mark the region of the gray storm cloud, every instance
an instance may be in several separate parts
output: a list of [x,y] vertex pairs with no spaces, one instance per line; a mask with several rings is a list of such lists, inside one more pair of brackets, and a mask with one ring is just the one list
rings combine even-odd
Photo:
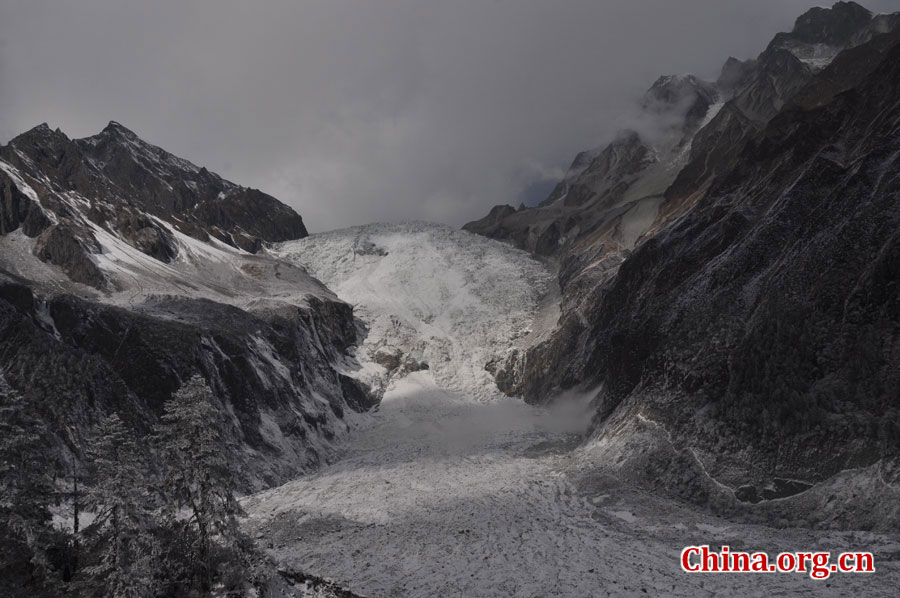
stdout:
[[[370,222],[426,219],[457,225],[483,215],[494,203],[518,203],[525,188],[560,174],[577,151],[596,145],[622,126],[634,100],[661,74],[692,72],[712,78],[727,56],[754,57],[777,30],[786,30],[810,4],[802,1],[651,0],[567,1],[495,0],[438,2],[391,0],[346,2],[341,0],[247,2],[182,0],[157,2],[0,0],[0,137],[3,141],[44,121],[76,138],[94,133],[114,118],[150,141],[244,185],[260,188],[298,209],[313,231]],[[876,12],[899,8],[897,2],[868,3]]]

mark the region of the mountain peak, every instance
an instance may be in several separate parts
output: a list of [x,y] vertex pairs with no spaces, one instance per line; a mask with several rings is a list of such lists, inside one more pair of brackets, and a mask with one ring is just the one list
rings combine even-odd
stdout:
[[791,35],[796,39],[808,43],[843,44],[860,29],[870,22],[873,16],[872,12],[855,2],[840,1],[835,3],[831,8],[819,7],[812,8],[796,19]]
[[699,95],[707,96],[711,99],[715,97],[716,93],[714,86],[692,74],[682,74],[678,75],[667,75],[659,77],[644,95],[644,106],[660,108],[674,106],[686,100],[690,101]]
[[120,123],[114,120],[111,120],[101,133],[102,134],[122,136],[129,139],[136,139],[138,138],[137,134]]
[[705,115],[710,105],[718,99],[718,91],[714,85],[690,74],[668,75],[659,77],[647,91],[641,103],[641,107],[647,114],[662,115],[667,114],[675,118],[679,126],[689,129],[697,125]]
[[20,147],[37,145],[42,146],[58,142],[68,141],[67,136],[58,129],[55,130],[51,129],[48,123],[44,122],[13,138],[8,144]]
[[[169,222],[170,227],[204,242],[213,237],[223,243],[251,252],[257,252],[264,242],[279,242],[308,236],[302,219],[294,210],[261,191],[243,188],[143,140],[122,124],[113,120],[100,132],[92,136],[73,140],[44,123],[12,140],[9,148],[0,147],[0,156],[34,180],[44,181],[46,188],[78,194],[84,200],[75,207],[66,196],[59,195],[53,205],[47,208],[58,221],[73,223],[69,232],[87,248],[99,247],[85,222],[90,221],[151,257],[167,262],[175,255],[176,248],[171,235],[158,222]],[[87,278],[87,284],[98,286],[97,277]],[[89,251],[82,256],[90,263]]]
[[723,65],[716,83],[717,88],[721,90],[733,90],[746,84],[749,79],[753,76],[754,72],[755,61],[751,60],[743,61],[731,56],[730,56]]

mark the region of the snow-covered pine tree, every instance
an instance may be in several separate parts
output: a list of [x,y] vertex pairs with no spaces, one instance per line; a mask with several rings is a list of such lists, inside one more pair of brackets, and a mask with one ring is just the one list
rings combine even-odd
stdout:
[[[164,404],[164,414],[156,432],[160,447],[168,462],[168,472],[164,488],[170,506],[166,517],[171,529],[181,529],[183,545],[187,548],[191,571],[186,572],[202,594],[210,591],[219,561],[230,569],[243,568],[244,549],[246,540],[239,530],[237,518],[242,512],[234,496],[234,482],[226,460],[223,436],[224,421],[214,402],[212,391],[201,376],[195,374]],[[189,513],[187,520],[182,517],[183,509]]]
[[0,591],[8,583],[14,582],[44,585],[48,582],[49,566],[47,552],[53,542],[50,507],[56,500],[51,469],[45,456],[48,442],[46,429],[28,400],[9,385],[0,371],[0,539]]
[[86,451],[91,463],[93,476],[85,497],[87,508],[97,514],[90,531],[98,546],[94,554],[98,561],[85,569],[94,586],[103,589],[102,595],[119,598],[149,598],[155,595],[159,552],[156,537],[152,497],[133,431],[122,422],[118,415],[113,414],[101,421],[94,430],[92,440]]

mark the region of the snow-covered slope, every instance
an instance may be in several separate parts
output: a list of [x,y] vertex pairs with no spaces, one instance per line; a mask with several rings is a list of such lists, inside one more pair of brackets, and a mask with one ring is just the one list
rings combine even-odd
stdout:
[[427,365],[438,386],[486,400],[499,394],[485,366],[491,360],[504,356],[516,343],[528,335],[541,298],[552,288],[552,276],[540,262],[502,243],[442,225],[415,222],[400,224],[376,224],[321,234],[282,244],[273,251],[275,258],[302,266],[353,307],[355,314],[369,330],[356,356],[367,369],[359,374],[377,386],[384,387],[389,379]]
[[169,263],[160,261],[138,250],[119,237],[91,223],[86,222],[98,242],[99,251],[91,257],[110,285],[102,292],[68,279],[58,266],[40,261],[34,256],[35,240],[18,230],[0,237],[0,268],[30,281],[39,289],[66,292],[114,305],[133,306],[155,296],[171,295],[216,301],[246,309],[266,304],[304,304],[309,296],[334,300],[334,294],[300,268],[229,246],[213,238],[203,242],[183,234],[159,220],[158,226],[172,235],[177,254]]
[[[30,281],[40,288],[64,291],[118,305],[130,306],[156,294],[208,299],[244,308],[256,305],[261,301],[303,304],[309,295],[327,299],[335,299],[331,292],[301,269],[229,245],[211,236],[205,242],[187,235],[165,220],[148,214],[144,217],[168,239],[171,256],[168,260],[158,259],[137,247],[116,230],[98,225],[90,219],[91,201],[76,190],[58,194],[58,200],[71,225],[89,234],[95,245],[86,258],[97,269],[106,283],[102,291],[70,279],[60,266],[38,259],[40,238],[26,234],[21,228],[0,236],[0,268]],[[54,212],[41,206],[38,195],[19,169],[0,159],[0,169],[50,222],[56,218]]]
[[145,142],[117,123],[111,123],[100,135],[75,141],[43,124],[0,147],[0,371],[15,388],[50,406],[49,431],[57,438],[59,460],[76,463],[93,422],[115,411],[142,433],[153,428],[164,403],[183,381],[199,373],[209,382],[228,417],[228,456],[243,491],[255,490],[285,481],[325,461],[357,411],[366,411],[374,402],[361,385],[342,374],[349,348],[357,339],[352,309],[301,268],[255,252],[263,243],[306,236],[300,215],[270,196],[235,184]]

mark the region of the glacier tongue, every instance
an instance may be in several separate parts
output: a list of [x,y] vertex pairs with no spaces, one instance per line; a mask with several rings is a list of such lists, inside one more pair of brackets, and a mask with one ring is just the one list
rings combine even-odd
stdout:
[[[541,265],[508,246],[441,226],[416,224],[368,226],[318,235],[274,248],[279,257],[305,267],[354,307],[370,331],[355,354],[363,368],[356,374],[384,383],[385,392],[379,410],[356,421],[334,463],[286,484],[242,499],[249,518],[242,524],[283,570],[327,578],[357,594],[370,597],[481,596],[629,596],[793,595],[814,589],[819,596],[886,595],[896,587],[898,571],[879,564],[880,577],[849,575],[831,577],[827,587],[805,575],[727,576],[686,575],[679,567],[678,553],[687,544],[734,545],[776,552],[810,545],[809,530],[786,530],[726,521],[627,487],[614,474],[619,463],[598,443],[580,444],[591,414],[582,397],[571,396],[544,409],[499,395],[483,368],[485,360],[538,336],[542,325],[529,323],[533,315],[543,316],[537,302],[549,281]],[[377,354],[388,349],[430,364],[429,371],[408,371],[398,365],[390,376]],[[654,428],[632,436],[635,454],[654,451]],[[818,534],[815,544],[826,551],[847,545],[845,536]],[[866,546],[894,550],[894,539],[866,535]]]
[[356,314],[369,330],[356,356],[363,368],[356,375],[382,389],[404,374],[427,365],[437,386],[480,400],[489,400],[501,396],[485,366],[491,359],[503,356],[512,346],[528,335],[541,298],[551,289],[554,280],[544,265],[518,250],[501,243],[442,225],[416,222],[399,224],[376,224],[325,233],[279,245],[274,251],[278,258],[301,265],[345,301],[353,305]]

